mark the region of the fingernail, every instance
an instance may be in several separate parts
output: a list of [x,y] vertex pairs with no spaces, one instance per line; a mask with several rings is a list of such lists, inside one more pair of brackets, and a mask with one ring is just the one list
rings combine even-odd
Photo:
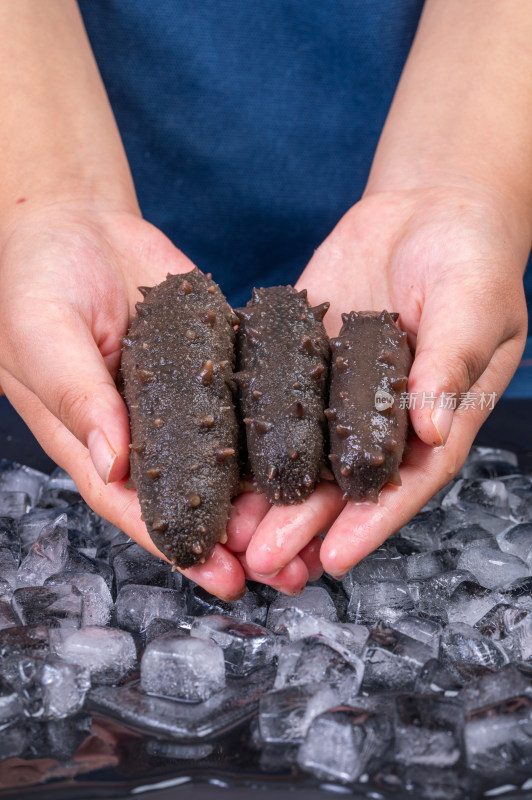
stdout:
[[334,580],[340,581],[344,578],[348,571],[344,571],[346,572],[339,573],[337,574],[329,573]]
[[437,407],[431,414],[431,419],[438,435],[439,441],[435,442],[436,446],[441,446],[445,444],[448,438],[451,429],[453,418],[453,410],[450,408],[443,408]]
[[277,571],[268,574],[260,573],[255,571],[255,573],[258,577],[262,578],[269,579],[273,578],[278,575],[281,570],[277,570]]
[[292,590],[288,590],[282,586],[271,586],[276,590],[290,597],[295,597],[301,595],[304,591],[306,587],[306,583],[302,587]]
[[245,588],[243,589],[233,596],[227,599],[226,602],[235,602],[241,599],[245,595],[247,591],[247,587],[243,587]]
[[87,444],[90,455],[96,470],[104,483],[108,484],[111,471],[117,457],[117,455],[110,445],[104,433],[100,430],[94,430],[88,435]]

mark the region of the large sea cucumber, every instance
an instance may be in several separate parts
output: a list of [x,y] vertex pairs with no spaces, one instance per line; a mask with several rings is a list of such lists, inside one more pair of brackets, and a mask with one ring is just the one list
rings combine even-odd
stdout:
[[399,485],[401,481],[398,469],[405,447],[408,424],[408,411],[400,405],[400,393],[406,388],[412,357],[405,334],[396,324],[398,313],[354,312],[342,314],[343,324],[339,336],[331,341],[332,356],[329,409],[325,412],[329,420],[331,461],[336,480],[346,496],[354,500],[371,500],[377,503],[379,490],[388,482]]
[[168,275],[165,281],[150,289],[139,287],[146,300],[136,304],[137,313],[123,342],[122,367],[126,403],[129,409],[132,439],[130,463],[131,479],[138,492],[144,521],[155,544],[177,567],[187,568],[208,558],[216,542],[224,540],[231,499],[238,487],[238,427],[230,383],[234,361],[234,317],[219,287],[210,277],[195,269],[186,274]]
[[311,308],[306,298],[306,290],[296,291],[291,285],[253,289],[252,299],[246,307],[234,310],[241,323],[237,333],[238,371],[234,377],[238,385],[241,410],[247,429],[247,444],[249,460],[257,485],[274,504],[300,503],[312,492],[323,465],[326,424],[324,416],[330,350],[327,336],[322,321],[330,303]]

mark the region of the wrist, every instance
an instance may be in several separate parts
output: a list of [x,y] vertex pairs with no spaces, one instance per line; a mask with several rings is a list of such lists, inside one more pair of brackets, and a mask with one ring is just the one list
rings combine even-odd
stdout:
[[521,196],[510,183],[503,185],[474,169],[474,160],[468,163],[467,167],[443,161],[433,164],[429,158],[412,154],[396,160],[376,157],[364,193],[364,197],[379,195],[397,195],[410,198],[413,206],[432,205],[464,216],[473,214],[490,226],[490,231],[498,230],[525,268],[532,244],[532,213],[529,209],[529,200]]

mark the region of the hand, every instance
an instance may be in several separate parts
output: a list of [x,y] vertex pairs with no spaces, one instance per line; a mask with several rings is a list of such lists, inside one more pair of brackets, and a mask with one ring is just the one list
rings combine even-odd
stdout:
[[409,442],[411,449],[400,467],[402,487],[385,486],[377,503],[342,502],[338,488],[323,483],[306,502],[298,506],[270,508],[265,515],[257,504],[247,523],[246,564],[258,573],[268,575],[284,568],[321,533],[329,529],[321,547],[320,559],[325,570],[338,578],[401,527],[458,472],[489,409],[480,407],[480,394],[501,396],[517,366],[525,344],[527,315],[522,280],[529,244],[515,236],[513,223],[503,215],[498,199],[479,187],[440,187],[368,194],[347,213],[313,257],[296,285],[307,288],[312,305],[328,300],[332,303],[325,320],[329,335],[336,335],[341,327],[341,312],[353,310],[387,310],[400,312],[400,323],[416,352],[407,390],[419,398],[449,393],[475,392],[476,407],[453,410],[419,404],[409,414],[416,434]]
[[[128,469],[130,433],[127,410],[113,383],[120,363],[121,337],[126,333],[135,302],[142,299],[137,286],[158,284],[170,273],[189,271],[193,265],[166,237],[134,212],[97,211],[88,204],[73,202],[26,208],[4,232],[1,244],[0,271],[0,382],[11,403],[19,412],[51,458],[70,474],[88,505],[150,551],[159,555],[141,519],[137,493],[123,488]],[[232,599],[244,592],[244,571],[238,558],[218,543],[208,563],[183,571],[187,576],[221,598]]]

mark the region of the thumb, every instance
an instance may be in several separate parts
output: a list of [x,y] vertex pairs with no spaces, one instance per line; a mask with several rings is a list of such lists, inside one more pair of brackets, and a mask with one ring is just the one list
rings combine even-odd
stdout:
[[496,312],[492,314],[476,300],[469,299],[461,286],[449,295],[442,293],[428,298],[424,306],[418,331],[415,357],[409,378],[406,399],[409,409],[411,422],[419,438],[428,445],[443,446],[449,437],[456,409],[475,409],[490,412],[498,398],[495,389],[500,387],[484,387],[482,392],[474,392],[474,385],[487,367],[498,345],[506,338],[515,335],[515,331],[504,331],[505,321]]
[[[41,401],[89,451],[91,458],[100,477],[106,483],[118,480],[127,474],[129,463],[129,425],[127,409],[117,390],[101,353],[87,325],[74,311],[63,307],[40,315],[32,320],[31,329],[19,321],[15,346],[4,348],[13,355],[3,367],[36,395]],[[106,361],[118,363],[120,344],[117,336],[114,351],[106,354]]]

